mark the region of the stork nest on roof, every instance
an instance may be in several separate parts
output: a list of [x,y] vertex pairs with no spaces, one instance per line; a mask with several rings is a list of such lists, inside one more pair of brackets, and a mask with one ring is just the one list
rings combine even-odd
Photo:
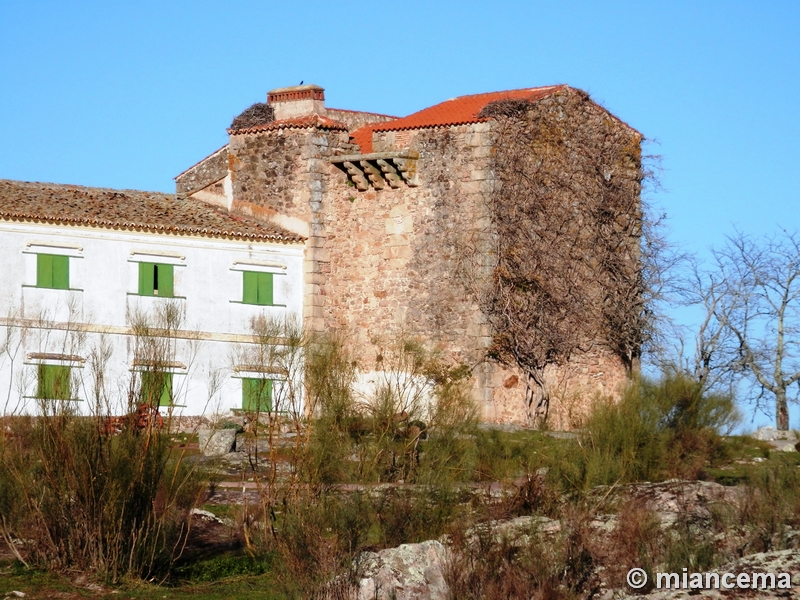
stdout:
[[266,103],[259,102],[252,105],[233,119],[229,129],[243,129],[257,126],[267,124],[274,121],[274,111],[272,107]]

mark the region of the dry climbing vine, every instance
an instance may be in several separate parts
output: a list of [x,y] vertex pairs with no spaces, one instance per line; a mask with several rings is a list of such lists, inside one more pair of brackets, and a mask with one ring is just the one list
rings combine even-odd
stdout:
[[551,396],[544,370],[551,365],[565,365],[575,353],[604,349],[617,355],[630,367],[640,354],[644,316],[640,259],[641,214],[640,195],[642,177],[640,135],[597,106],[584,92],[567,88],[536,102],[508,100],[489,104],[480,116],[493,118],[497,139],[504,142],[495,146],[494,166],[498,187],[486,197],[495,232],[497,261],[491,285],[480,300],[495,332],[490,356],[502,363],[520,368],[527,377],[527,411],[531,422],[543,422],[547,417]]

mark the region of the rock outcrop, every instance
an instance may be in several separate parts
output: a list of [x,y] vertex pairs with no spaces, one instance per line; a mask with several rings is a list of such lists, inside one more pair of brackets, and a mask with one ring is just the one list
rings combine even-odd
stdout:
[[[655,520],[657,537],[675,535],[676,529],[691,530],[696,544],[706,543],[718,549],[720,557],[735,555],[746,547],[741,542],[742,531],[720,530],[717,521],[720,509],[732,509],[746,500],[743,489],[700,481],[669,480],[662,482],[596,488],[590,496],[597,509],[581,530],[588,536],[583,541],[593,557],[580,592],[587,598],[603,600],[632,600],[646,597],[650,600],[668,600],[688,598],[800,598],[800,590],[791,589],[800,584],[800,548],[747,555],[709,570],[718,575],[718,584],[684,589],[681,579],[669,589],[652,589],[654,582],[645,587],[650,593],[641,594],[629,587],[620,587],[628,567],[613,564],[615,555],[609,545],[613,546],[619,529],[631,516],[625,512],[631,505],[648,512]],[[530,544],[558,542],[559,538],[573,534],[575,523],[541,516],[522,516],[511,519],[483,522],[466,531],[466,546],[451,545],[449,537],[372,552],[363,552],[354,563],[349,597],[355,600],[443,600],[451,597],[446,577],[448,565],[457,564],[461,552],[475,551],[482,536],[488,535],[498,541],[510,542],[513,547],[522,550]],[[721,582],[725,573],[740,574],[775,574],[772,586],[726,588]],[[787,577],[779,578],[781,573],[790,575],[792,588],[787,588]],[[654,572],[667,567],[652,566]]]
[[405,544],[378,552],[364,552],[356,559],[359,577],[358,588],[354,596],[355,600],[449,600],[449,589],[444,577],[447,550],[440,542],[433,540],[415,544]]

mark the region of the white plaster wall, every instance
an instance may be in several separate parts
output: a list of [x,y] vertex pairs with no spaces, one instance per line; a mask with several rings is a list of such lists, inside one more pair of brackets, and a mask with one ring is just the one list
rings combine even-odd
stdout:
[[[252,344],[251,320],[256,317],[302,319],[303,296],[303,244],[260,243],[37,224],[0,222],[0,383],[0,412],[35,412],[36,360],[29,357],[31,353],[77,355],[85,361],[72,363],[78,411],[90,412],[96,388],[87,357],[103,343],[112,351],[105,369],[104,389],[113,412],[123,411],[134,366],[135,339],[130,328],[130,315],[138,312],[152,317],[162,305],[172,301],[186,317],[174,344],[174,361],[182,366],[174,369],[173,383],[178,411],[191,416],[241,406],[241,383],[233,369],[237,354]],[[142,261],[174,264],[174,299],[138,296],[138,265]],[[70,255],[70,291],[36,288],[36,256],[40,252]],[[284,306],[259,306],[242,304],[243,270],[274,272],[274,303]],[[218,373],[221,388],[210,398],[209,383],[213,373]]]

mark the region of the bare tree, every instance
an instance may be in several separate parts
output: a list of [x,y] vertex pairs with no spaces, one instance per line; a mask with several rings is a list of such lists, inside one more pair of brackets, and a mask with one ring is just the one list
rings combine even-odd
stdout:
[[674,326],[672,335],[677,342],[677,351],[656,361],[663,370],[681,372],[699,383],[704,389],[732,393],[740,377],[740,367],[738,343],[732,331],[726,326],[733,306],[728,300],[729,285],[723,274],[716,270],[705,269],[694,259],[688,259],[683,263],[687,268],[682,271],[681,283],[677,291],[677,304],[699,310],[699,321],[693,328]]
[[791,384],[800,383],[800,234],[784,231],[780,234],[755,239],[737,232],[723,249],[714,252],[720,287],[719,305],[714,314],[734,337],[737,345],[738,366],[752,379],[752,397],[757,407],[764,408],[763,399],[774,397],[776,425],[779,430],[789,430],[788,401],[797,399],[797,392],[792,396],[790,390]]

